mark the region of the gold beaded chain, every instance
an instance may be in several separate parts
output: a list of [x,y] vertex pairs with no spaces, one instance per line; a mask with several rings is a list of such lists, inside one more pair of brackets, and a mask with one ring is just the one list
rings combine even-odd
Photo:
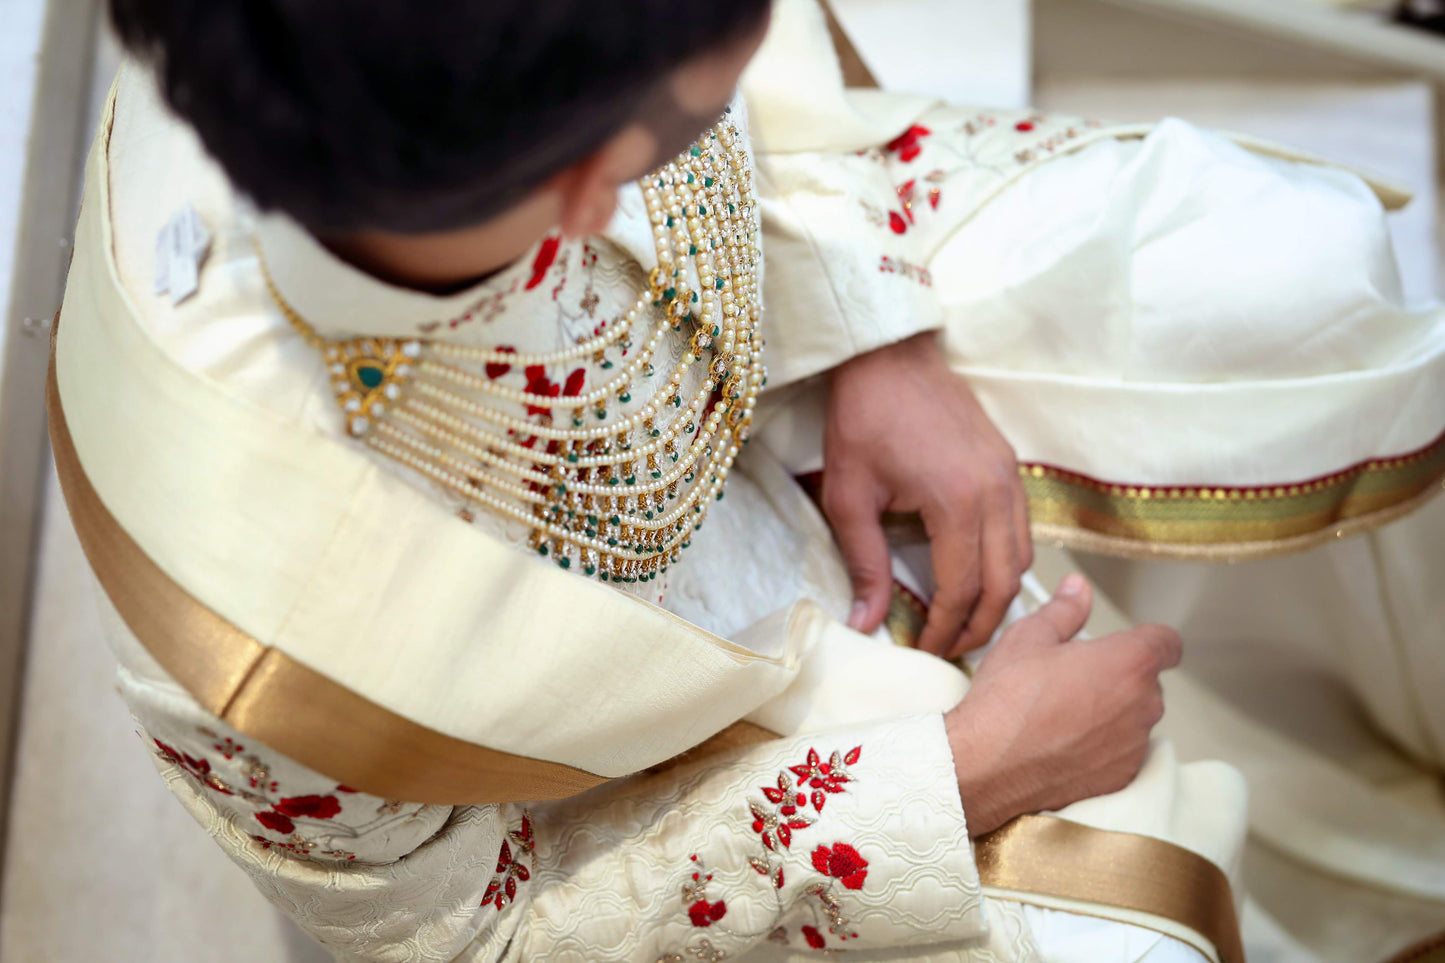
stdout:
[[[765,376],[758,328],[760,313],[758,224],[750,164],[740,134],[727,117],[681,156],[640,181],[659,261],[635,303],[597,335],[566,349],[537,353],[504,352],[430,340],[371,337],[337,341],[324,339],[284,300],[260,257],[266,287],[293,329],[324,358],[349,433],[374,449],[495,513],[527,523],[533,547],[566,568],[625,583],[651,580],[678,559],[716,499],[747,435]],[[618,369],[602,385],[572,397],[541,395],[500,383],[485,375],[486,364],[557,365],[589,360],[601,370]],[[629,413],[608,413],[610,401],[626,404],[670,332],[685,332],[691,341],[666,383]],[[686,374],[702,364],[700,387],[685,399]],[[641,347],[628,361],[613,365],[608,350],[628,351],[636,342]],[[523,418],[511,411],[541,412]]]

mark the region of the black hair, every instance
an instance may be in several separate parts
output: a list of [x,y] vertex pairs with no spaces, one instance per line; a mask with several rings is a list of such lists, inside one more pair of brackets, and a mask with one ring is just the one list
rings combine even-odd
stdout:
[[238,188],[264,209],[280,209],[318,233],[374,229],[404,232],[438,231],[478,223],[509,208],[549,176],[584,157],[627,124],[675,67],[760,25],[768,0],[111,0],[111,17],[125,45],[155,63],[166,100],[192,126]]

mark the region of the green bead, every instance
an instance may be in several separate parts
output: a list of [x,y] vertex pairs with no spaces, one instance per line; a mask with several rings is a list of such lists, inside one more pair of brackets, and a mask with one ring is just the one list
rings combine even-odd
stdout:
[[675,287],[670,287],[663,292],[663,296],[665,300],[670,300],[676,297],[677,291]]
[[571,562],[570,558],[563,556],[558,558],[558,562],[559,566],[565,569],[570,568]]
[[373,366],[365,366],[357,368],[356,373],[358,379],[362,385],[369,389],[375,389],[381,385],[384,379],[383,372],[381,368]]
[[617,485],[619,481],[616,477],[610,477],[607,481],[607,485]]
[[693,146],[690,151],[691,156],[696,157],[701,157],[701,150],[698,146]]
[[595,566],[585,566],[584,569],[584,573],[589,576],[593,575],[597,572]]
[[709,187],[713,186],[714,182],[712,178],[709,177],[704,179],[704,183],[705,187]]

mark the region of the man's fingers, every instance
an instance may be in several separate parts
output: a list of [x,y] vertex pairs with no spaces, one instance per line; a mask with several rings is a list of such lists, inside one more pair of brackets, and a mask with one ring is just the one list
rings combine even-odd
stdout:
[[982,536],[982,591],[963,631],[948,650],[948,658],[954,658],[988,643],[1020,588],[1020,572],[1015,535],[1011,517],[1007,512],[989,515]]
[[881,506],[870,496],[866,485],[855,483],[846,478],[831,485],[827,476],[824,483],[823,504],[843,556],[853,589],[854,601],[848,620],[849,627],[868,634],[880,625],[887,614],[891,596],[892,571],[890,550],[881,522]]
[[1013,491],[1014,517],[1015,534],[1018,543],[1017,556],[1021,575],[1032,567],[1034,556],[1028,501],[1021,481],[1014,484]]
[[980,555],[977,531],[958,525],[941,530],[930,524],[931,553],[937,590],[930,604],[927,622],[918,642],[919,649],[941,656],[952,648],[976,604],[980,588]]

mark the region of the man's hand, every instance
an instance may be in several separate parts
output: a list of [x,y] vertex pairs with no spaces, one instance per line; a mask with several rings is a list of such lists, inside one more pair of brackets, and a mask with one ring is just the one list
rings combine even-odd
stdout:
[[1178,635],[1169,628],[1148,625],[1096,639],[1070,641],[1084,627],[1093,601],[1087,584],[1080,575],[1066,577],[1055,597],[1035,614],[1010,626],[980,665],[967,696],[944,717],[970,833],[979,837],[1021,814],[1060,808],[1078,800],[1123,789],[1134,777],[1145,759],[1150,731],[1164,713],[1159,673],[1180,663],[1182,649]]
[[938,586],[918,647],[951,658],[986,643],[1000,623],[1033,559],[1026,503],[1014,453],[989,420],[962,379],[947,366],[932,332],[856,357],[833,372],[824,450],[823,508],[834,529],[852,581],[855,601],[848,625],[865,633],[875,630],[887,613],[891,592],[891,558],[880,517],[884,511],[919,513],[931,541],[934,572]]

